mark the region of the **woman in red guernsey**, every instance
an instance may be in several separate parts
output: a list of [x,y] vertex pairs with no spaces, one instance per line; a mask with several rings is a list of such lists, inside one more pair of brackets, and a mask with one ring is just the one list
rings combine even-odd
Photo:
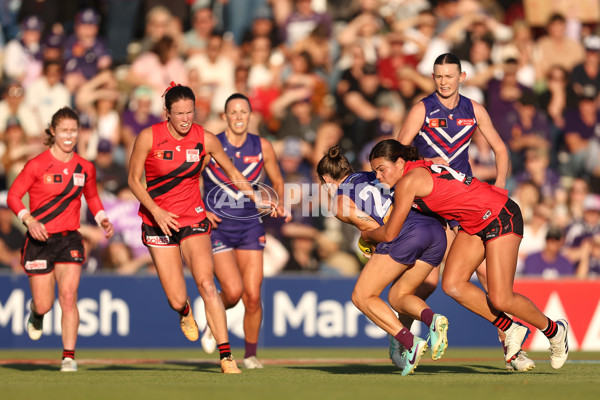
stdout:
[[[58,287],[58,298],[62,313],[62,327],[63,355],[61,371],[77,371],[75,352],[79,322],[79,314],[77,306],[77,294],[81,273],[81,265],[84,260],[84,250],[81,236],[78,231],[80,224],[81,194],[83,193],[97,223],[105,230],[107,239],[113,235],[114,230],[103,209],[96,187],[96,172],[94,166],[74,152],[79,132],[79,116],[71,109],[66,107],[57,111],[52,118],[45,142],[50,148],[28,162],[12,184],[8,194],[8,205],[28,228],[22,252],[22,264],[28,276],[32,294],[31,311],[27,326],[28,334],[32,340],[38,340],[42,335],[44,314],[51,310],[55,297],[55,283]],[[22,201],[24,194],[29,193],[29,211]]]
[[[556,369],[562,367],[568,356],[568,323],[562,319],[554,321],[547,317],[526,297],[513,291],[518,249],[523,235],[523,222],[521,212],[517,204],[509,198],[506,190],[479,181],[447,166],[420,160],[415,147],[402,145],[397,140],[384,140],[373,148],[369,157],[372,168],[381,182],[395,188],[394,207],[386,224],[374,230],[361,232],[363,240],[373,243],[389,241],[398,235],[411,208],[415,207],[424,212],[435,213],[447,220],[457,220],[460,224],[460,229],[449,250],[442,278],[443,291],[466,308],[486,319],[506,333],[506,362],[510,362],[519,352],[529,332],[528,328],[512,319],[507,314],[513,315],[539,329],[550,340],[551,366]],[[488,294],[470,282],[471,276],[485,258],[487,264]]]
[[[208,325],[216,340],[220,352],[222,373],[240,373],[231,353],[228,337],[225,309],[214,283],[214,266],[210,236],[211,226],[206,215],[199,184],[200,173],[212,156],[233,183],[251,200],[255,200],[252,187],[229,159],[216,136],[194,123],[195,97],[191,88],[172,83],[164,95],[167,120],[143,130],[136,139],[131,156],[128,181],[131,189],[141,204],[139,213],[143,219],[142,238],[152,257],[170,306],[179,313],[181,330],[189,340],[194,341],[199,337],[198,327],[194,319],[187,293],[181,256],[189,267],[204,303]],[[145,174],[145,185],[141,180]]]

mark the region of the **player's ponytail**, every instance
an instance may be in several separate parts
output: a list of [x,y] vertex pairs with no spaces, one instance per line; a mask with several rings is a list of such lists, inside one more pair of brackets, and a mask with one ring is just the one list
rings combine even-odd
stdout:
[[354,172],[347,158],[342,153],[340,145],[336,145],[329,149],[327,153],[319,162],[317,166],[317,173],[321,182],[324,182],[323,176],[327,175],[334,180],[339,181]]
[[392,162],[396,162],[399,157],[407,161],[415,161],[421,159],[418,152],[417,148],[413,146],[407,146],[402,144],[396,140],[392,139],[388,139],[381,141],[374,146],[369,155],[369,162],[377,158],[384,158]]

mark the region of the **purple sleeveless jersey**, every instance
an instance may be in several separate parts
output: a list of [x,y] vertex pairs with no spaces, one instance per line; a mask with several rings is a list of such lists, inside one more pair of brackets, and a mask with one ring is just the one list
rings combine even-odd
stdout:
[[[399,234],[393,241],[380,243],[376,247],[376,254],[390,255],[393,260],[401,264],[410,265],[420,260],[436,267],[442,262],[447,243],[445,232],[440,222],[432,217],[427,216],[415,211],[410,211]],[[350,175],[340,184],[337,194],[346,196],[353,200],[358,209],[366,213],[382,225],[387,218],[393,204],[394,194],[383,187],[375,177],[375,172],[358,172]]]
[[468,148],[473,134],[478,126],[474,111],[472,101],[466,97],[459,95],[459,104],[453,109],[449,109],[442,105],[435,92],[422,99],[425,106],[425,117],[422,128],[413,141],[413,145],[418,149],[420,155],[427,158],[441,157],[447,161],[452,168],[468,175],[472,175],[468,154]]
[[[264,229],[255,204],[240,192],[236,187],[231,185],[228,177],[212,158],[202,174],[204,182],[204,201],[207,211],[211,211],[221,218],[221,221],[211,234],[212,247],[215,254],[233,249],[256,250],[262,250],[266,243]],[[238,170],[239,170],[254,187],[263,180],[263,157],[260,137],[250,133],[242,146],[236,147],[229,143],[224,132],[215,136],[220,140],[225,152]]]

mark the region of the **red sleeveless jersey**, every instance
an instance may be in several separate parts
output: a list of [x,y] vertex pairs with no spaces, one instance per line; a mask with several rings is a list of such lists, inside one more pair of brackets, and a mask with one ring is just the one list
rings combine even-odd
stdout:
[[464,174],[444,165],[434,164],[430,161],[420,161],[407,162],[404,170],[404,174],[415,168],[424,167],[431,175],[433,179],[433,190],[428,196],[415,198],[413,206],[424,212],[435,213],[448,220],[457,220],[465,231],[470,234],[476,234],[486,227],[500,212],[508,199],[508,191],[480,181],[473,177]]
[[[169,132],[166,121],[152,126],[153,141],[151,150],[145,161],[145,174],[148,192],[157,205],[163,209],[179,216],[178,221],[181,226],[188,226],[199,222],[206,218],[205,209],[201,196],[199,184],[199,179],[206,151],[204,143],[204,129],[200,126],[194,123],[187,136],[180,140],[176,140]],[[140,205],[139,214],[142,218],[144,223],[158,227],[152,215],[144,206]]]
[[81,194],[85,196],[88,206],[94,215],[103,209],[96,187],[96,171],[92,163],[75,153],[70,161],[65,163],[55,158],[50,151],[48,150],[28,161],[11,186],[8,195],[7,201],[10,208],[17,215],[25,209],[22,199],[25,193],[29,193],[30,214],[43,224],[49,233],[54,233],[77,230],[80,226]]

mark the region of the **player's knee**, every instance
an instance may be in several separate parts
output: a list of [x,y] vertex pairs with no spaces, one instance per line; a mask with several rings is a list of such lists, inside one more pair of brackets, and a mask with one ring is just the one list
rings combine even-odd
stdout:
[[510,311],[510,305],[512,296],[504,293],[489,293],[488,296],[490,303],[492,307],[499,311],[503,311],[505,312]]
[[459,286],[455,281],[448,279],[442,281],[442,290],[450,297],[454,299],[456,299],[460,297],[460,291]]
[[365,297],[360,291],[355,288],[352,293],[351,299],[353,303],[358,309],[362,311],[364,308]]
[[77,307],[77,292],[66,291],[64,292],[59,293],[59,302],[62,310],[68,310],[73,309]]
[[247,312],[255,312],[260,309],[261,305],[261,298],[259,293],[257,294],[249,294],[244,296],[244,306]]
[[217,296],[218,294],[216,287],[213,281],[209,279],[204,279],[198,284],[199,291],[203,299],[210,298]]
[[223,300],[223,302],[226,308],[231,308],[235,306],[239,301],[242,295],[242,289],[241,287],[238,289],[232,289],[224,290],[221,292],[221,296]]
[[397,311],[402,308],[401,306],[403,303],[407,294],[405,293],[391,292],[391,290],[387,297],[388,302],[393,309]]
[[39,300],[34,302],[34,306],[35,312],[39,315],[43,315],[50,311],[52,309],[53,305],[53,299],[49,299],[51,300]]

